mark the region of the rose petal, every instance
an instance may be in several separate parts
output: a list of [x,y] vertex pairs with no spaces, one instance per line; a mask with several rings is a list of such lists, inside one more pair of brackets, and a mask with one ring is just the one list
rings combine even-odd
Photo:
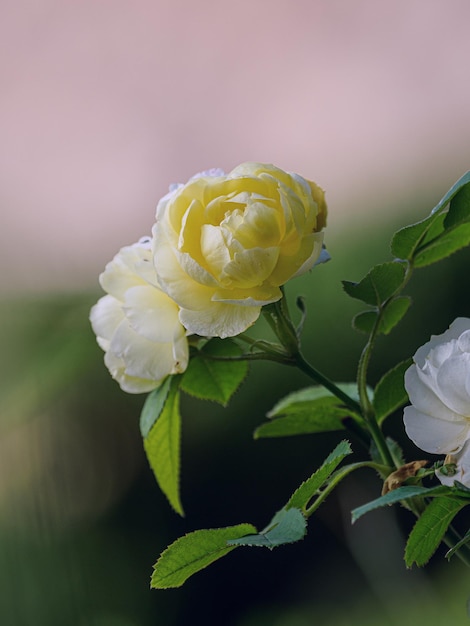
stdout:
[[119,300],[123,300],[127,289],[134,286],[156,283],[156,274],[152,262],[152,256],[150,243],[137,242],[138,243],[122,248],[112,261],[107,264],[105,270],[100,276],[100,283],[103,289]]
[[439,344],[447,342],[457,338],[464,332],[470,329],[470,319],[466,318],[458,318],[450,325],[449,329],[440,335],[432,335],[431,340],[418,349],[414,356],[414,360],[419,367],[423,367],[426,358],[432,349]]
[[226,264],[221,276],[223,284],[225,284],[224,278],[228,277],[237,288],[245,289],[260,286],[268,279],[273,272],[278,260],[279,254],[279,248],[260,248],[258,247],[235,253],[233,260]]
[[183,335],[175,339],[172,345],[172,351],[174,363],[173,369],[173,373],[180,373],[184,372],[187,366],[189,359],[189,352],[188,341],[185,333]]
[[277,301],[282,298],[282,291],[277,287],[265,284],[259,287],[256,291],[256,298],[253,297],[251,290],[245,289],[228,289],[224,290],[222,289],[215,292],[212,297],[212,302],[222,302],[226,304],[232,304],[244,306],[263,306]]
[[158,276],[159,282],[162,288],[179,306],[188,308],[191,307],[198,311],[206,308],[210,305],[213,289],[199,284],[190,278],[183,270],[177,260],[175,251],[164,238],[160,239],[155,239],[154,261]]
[[184,335],[184,330],[178,320],[178,306],[165,293],[150,286],[141,286],[131,288],[126,292],[123,310],[133,330],[150,341],[164,343],[170,342],[177,337]]
[[90,320],[93,330],[99,339],[103,339],[110,342],[117,326],[121,323],[124,318],[124,314],[122,310],[122,306],[120,302],[110,295],[106,295],[99,299],[97,303],[92,308],[90,312]]
[[463,332],[461,336],[458,339],[458,346],[460,351],[464,353],[470,353],[470,330],[466,330],[468,331]]
[[161,381],[150,380],[129,376],[125,372],[125,367],[124,362],[111,352],[107,352],[105,355],[105,363],[111,375],[119,384],[123,391],[130,393],[137,394],[149,392],[158,387],[161,383]]
[[470,398],[466,387],[470,370],[470,354],[460,354],[451,357],[446,360],[438,370],[436,382],[437,382],[439,395],[444,403],[452,410],[470,419]]
[[183,372],[187,363],[176,363],[173,354],[173,346],[171,342],[164,344],[157,344],[137,334],[130,326],[126,319],[117,328],[108,350],[124,361],[126,375],[158,381],[170,374]]
[[231,258],[220,227],[209,224],[204,224],[201,230],[201,251],[204,258],[214,275],[220,275],[225,265],[230,262]]
[[416,409],[420,412],[442,420],[455,421],[462,421],[462,415],[454,412],[448,406],[444,404],[439,396],[437,387],[433,378],[425,373],[413,364],[405,373],[404,382],[410,401]]
[[432,417],[428,414],[422,413],[411,406],[404,408],[404,417],[405,429],[408,436],[418,447],[427,452],[438,454],[448,454],[460,450],[464,444],[469,433],[469,425],[465,420],[459,421],[448,421]]
[[311,269],[315,265],[327,262],[331,258],[327,251],[323,249],[324,233],[315,233],[310,237],[313,242],[313,248],[310,255],[292,277],[294,278],[303,274]]
[[189,310],[182,308],[180,312],[180,321],[190,332],[198,335],[210,337],[219,337],[223,338],[235,336],[243,332],[255,322],[260,315],[261,307],[249,306],[240,306],[229,304],[213,302],[208,309],[200,311]]

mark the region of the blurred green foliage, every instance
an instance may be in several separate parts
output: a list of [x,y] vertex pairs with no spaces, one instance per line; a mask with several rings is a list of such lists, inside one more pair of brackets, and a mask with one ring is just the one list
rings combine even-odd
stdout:
[[[176,517],[158,489],[144,456],[138,421],[144,397],[125,395],[109,376],[88,322],[88,311],[100,294],[29,297],[4,300],[0,307],[0,336],[3,356],[0,366],[0,623],[10,626],[131,626],[221,624],[229,626],[282,626],[372,624],[466,624],[465,603],[470,590],[457,562],[437,568],[439,556],[428,572],[406,571],[403,561],[403,542],[392,509],[374,513],[351,529],[349,511],[381,492],[378,482],[349,480],[313,521],[306,541],[274,552],[239,550],[200,574],[179,591],[158,592],[148,589],[153,564],[162,549],[180,535],[198,528],[237,524],[247,519],[262,528],[271,514],[316,467],[338,440],[338,434],[254,441],[251,434],[279,398],[310,383],[301,374],[271,363],[253,363],[250,375],[227,409],[186,397],[183,401],[183,448],[182,493],[186,519]],[[364,337],[351,329],[351,319],[362,307],[342,293],[340,280],[360,281],[373,263],[390,260],[387,247],[393,230],[426,214],[428,207],[404,218],[403,212],[356,221],[346,234],[328,233],[328,248],[333,260],[287,286],[292,311],[296,295],[304,295],[308,313],[303,342],[305,354],[314,365],[339,383],[353,380]],[[410,355],[433,334],[441,333],[457,315],[470,315],[468,284],[469,250],[465,250],[434,266],[417,271],[407,291],[415,301],[410,313],[388,337],[381,338],[371,368],[374,384],[386,370]],[[400,416],[388,420],[389,435],[404,440]],[[371,561],[358,558],[366,546],[371,551]],[[400,524],[412,525],[410,517],[398,515]],[[260,321],[260,336],[268,331]],[[406,451],[413,455],[411,442]]]

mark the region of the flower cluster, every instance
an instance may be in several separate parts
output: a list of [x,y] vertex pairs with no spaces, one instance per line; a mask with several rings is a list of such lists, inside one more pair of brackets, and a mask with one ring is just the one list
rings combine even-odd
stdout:
[[427,452],[438,454],[447,454],[445,464],[455,464],[455,473],[436,472],[441,483],[451,486],[456,479],[470,488],[470,318],[457,318],[442,335],[432,337],[430,341],[420,348],[414,356],[414,363],[405,373],[405,387],[412,405],[404,409],[404,421],[407,434],[418,447]]
[[225,338],[239,335],[256,321],[264,305],[275,302],[282,297],[281,286],[291,278],[305,273],[317,262],[322,261],[323,232],[327,211],[323,191],[314,183],[270,165],[245,162],[226,175],[217,169],[197,174],[184,185],[174,185],[158,204],[152,236],[121,250],[100,276],[100,284],[107,293],[92,309],[90,319],[99,344],[105,352],[105,362],[112,375],[126,392],[139,393],[156,388],[167,375],[184,372],[188,362],[188,335]]

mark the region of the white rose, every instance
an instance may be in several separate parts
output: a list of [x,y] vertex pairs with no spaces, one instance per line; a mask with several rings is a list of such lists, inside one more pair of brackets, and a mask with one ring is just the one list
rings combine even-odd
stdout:
[[404,409],[404,420],[406,432],[412,441],[421,449],[431,453],[453,455],[458,454],[470,438],[470,318],[457,318],[443,335],[432,337],[430,341],[420,348],[414,356],[414,364],[405,372],[405,387],[412,405]]
[[154,260],[160,286],[180,307],[180,320],[189,332],[204,336],[230,337],[241,333],[254,323],[259,316],[262,306],[277,301],[282,297],[281,286],[291,278],[309,270],[320,258],[327,211],[323,190],[312,182],[268,164],[244,163],[225,176],[216,170],[194,177],[184,185],[176,186],[158,203],[154,236]]
[[90,320],[100,346],[105,352],[105,363],[113,378],[117,380],[123,390],[130,393],[144,393],[158,387],[166,376],[183,372],[188,364],[188,344],[185,331],[178,318],[179,309],[173,300],[160,289],[152,261],[151,238],[143,238],[138,243],[122,248],[100,276],[100,284],[108,294],[100,299],[91,310]]

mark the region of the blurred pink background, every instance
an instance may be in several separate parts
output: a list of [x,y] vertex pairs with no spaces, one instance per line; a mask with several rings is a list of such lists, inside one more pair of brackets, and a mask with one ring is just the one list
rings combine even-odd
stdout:
[[208,0],[92,0],[21,0],[3,3],[1,14],[0,193],[3,220],[0,232],[0,287],[5,293],[97,287],[97,275],[119,248],[150,232],[156,204],[171,182],[183,182],[195,172],[215,166],[229,170],[242,161],[254,160],[273,163],[317,181],[326,190],[330,208],[330,229],[343,230],[353,219],[367,227],[366,211],[377,208],[377,194],[388,191],[380,205],[389,210],[395,197],[401,200],[431,186],[439,196],[470,167],[470,83],[468,79],[470,3],[466,0],[397,0],[393,3],[374,0],[239,0],[235,2]]

